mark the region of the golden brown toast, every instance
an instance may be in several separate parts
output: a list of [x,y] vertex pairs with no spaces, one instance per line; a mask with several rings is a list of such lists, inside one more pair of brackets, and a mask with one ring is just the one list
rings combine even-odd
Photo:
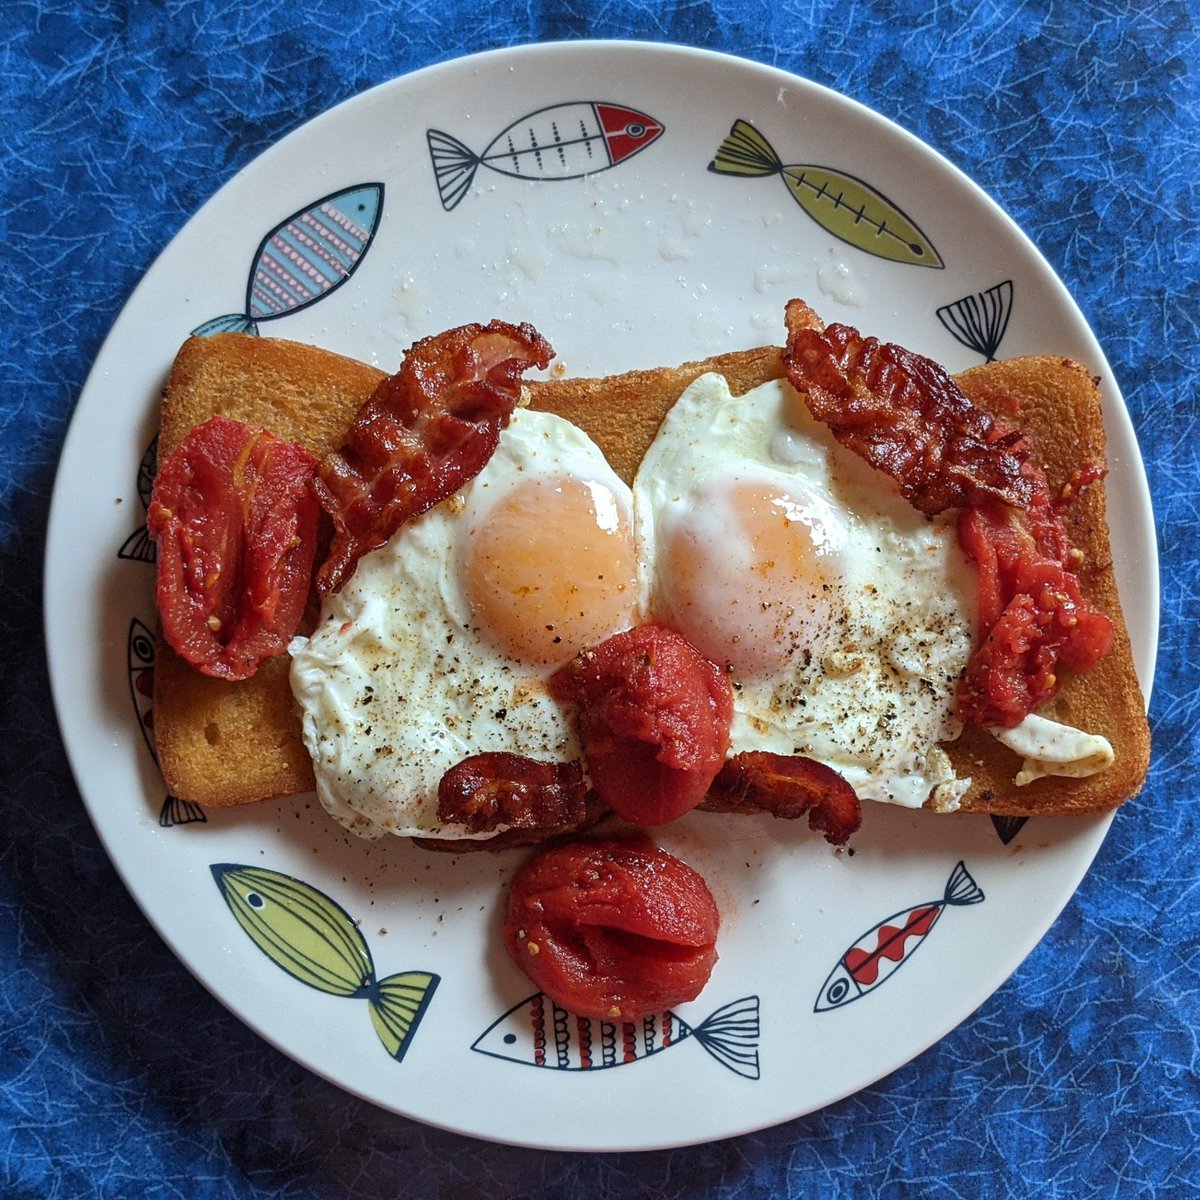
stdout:
[[[1117,759],[1108,770],[1084,779],[1046,778],[1020,789],[1012,784],[1021,760],[982,730],[970,729],[946,748],[960,776],[973,776],[962,808],[999,815],[1082,812],[1112,808],[1139,791],[1148,766],[1149,734],[1111,567],[1103,485],[1089,488],[1069,512],[1068,531],[1086,556],[1081,575],[1087,594],[1114,619],[1118,631],[1112,653],[1088,674],[1069,683],[1046,715],[1110,739]],[[160,644],[155,675],[155,722],[160,763],[172,794],[207,805],[240,804],[310,790],[315,784],[291,699],[286,656],[268,662],[248,681],[231,683],[204,677]],[[166,456],[191,427],[217,413],[262,426],[321,455],[338,446],[357,410],[384,373],[350,359],[305,345],[238,334],[188,339],[178,354],[163,397],[160,454]],[[723,373],[735,395],[784,374],[781,350],[769,347],[721,355],[704,361],[604,378],[531,382],[531,406],[568,418],[592,437],[621,477],[630,482],[662,419],[686,386],[708,370]],[[982,407],[1018,419],[1033,435],[1052,487],[1059,488],[1079,464],[1103,460],[1104,439],[1097,385],[1080,364],[1062,358],[1027,358],[978,366],[957,377],[963,389]]]

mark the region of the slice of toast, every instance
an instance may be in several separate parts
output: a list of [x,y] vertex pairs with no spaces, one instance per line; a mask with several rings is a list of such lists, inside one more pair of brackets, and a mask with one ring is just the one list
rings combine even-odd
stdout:
[[[1115,620],[1117,633],[1112,653],[1088,674],[1067,684],[1046,715],[1110,739],[1117,758],[1108,770],[1083,779],[1046,778],[1019,789],[1013,784],[1021,760],[984,731],[970,728],[946,748],[959,775],[973,778],[962,809],[1004,815],[1083,812],[1113,808],[1139,791],[1148,766],[1149,734],[1112,571],[1102,484],[1089,488],[1069,511],[1068,531],[1086,557],[1081,575],[1086,593]],[[160,763],[172,794],[206,805],[241,804],[313,789],[313,776],[289,689],[287,656],[266,662],[251,679],[233,684],[203,676],[160,644],[155,675],[155,723]],[[339,445],[350,422],[384,373],[353,360],[304,345],[237,334],[189,339],[179,352],[163,396],[160,454],[167,455],[192,426],[217,413],[262,426],[321,455]],[[737,352],[689,364],[598,379],[557,380],[530,383],[531,405],[569,419],[592,437],[621,477],[630,482],[663,417],[687,385],[709,370],[725,375],[735,395],[784,374],[780,349],[769,347]],[[1060,358],[1025,358],[975,367],[957,378],[979,406],[1018,420],[1034,435],[1052,488],[1062,488],[1076,466],[1103,459],[1104,439],[1097,385],[1078,363]]]

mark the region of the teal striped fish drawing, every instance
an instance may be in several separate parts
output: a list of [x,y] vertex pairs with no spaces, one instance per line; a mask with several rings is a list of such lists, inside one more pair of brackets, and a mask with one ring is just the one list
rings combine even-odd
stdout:
[[232,914],[256,946],[275,964],[296,979],[321,992],[350,999],[365,999],[372,1024],[387,1053],[398,1062],[402,1061],[441,978],[428,971],[412,970],[378,978],[368,945],[356,923],[343,908],[319,890],[291,876],[265,868],[225,863],[211,865],[212,874]]
[[907,214],[864,180],[832,167],[803,164],[785,165],[769,141],[749,121],[737,119],[707,168],[716,174],[746,177],[780,176],[794,200],[808,215],[830,234],[867,253],[899,263],[941,269],[945,264],[930,240]]
[[384,183],[376,182],[353,185],[318,200],[287,217],[264,236],[251,262],[243,312],[212,318],[191,331],[196,337],[225,332],[258,333],[260,323],[295,313],[325,298],[348,280],[361,263],[375,237],[383,212]]

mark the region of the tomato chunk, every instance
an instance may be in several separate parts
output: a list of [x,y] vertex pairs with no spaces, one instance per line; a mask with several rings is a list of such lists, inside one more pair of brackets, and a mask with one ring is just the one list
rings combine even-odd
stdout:
[[593,786],[603,801],[621,818],[642,825],[656,825],[675,820],[699,804],[722,765],[728,748],[733,709],[732,687],[726,675],[679,634],[661,625],[643,625],[616,635],[567,664],[552,677],[551,686],[556,698],[579,705],[579,729]]
[[957,695],[962,718],[984,726],[1012,727],[1055,696],[1061,687],[1060,666],[1078,672],[1086,671],[1110,651],[1115,630],[1111,619],[1086,600],[1078,577],[1055,558],[1047,555],[1018,512],[1002,505],[988,504],[964,510],[959,519],[959,542],[979,566],[981,630],[985,637],[972,653]]
[[230,681],[250,677],[262,661],[282,653],[300,621],[310,589],[319,507],[309,485],[318,461],[306,450],[259,429],[222,417],[214,417],[191,431],[162,465],[155,482],[147,515],[148,530],[157,542],[157,602],[163,633],[170,647],[205,674]]
[[515,962],[547,996],[574,1014],[609,1020],[634,1020],[695,998],[706,983],[717,960],[716,943],[720,920],[715,902],[702,877],[684,862],[653,844],[644,834],[633,837],[574,841],[542,850],[520,870],[511,885],[503,931],[505,946]]

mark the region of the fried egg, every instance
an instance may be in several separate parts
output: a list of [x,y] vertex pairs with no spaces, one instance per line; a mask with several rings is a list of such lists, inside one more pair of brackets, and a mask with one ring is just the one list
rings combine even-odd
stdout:
[[755,750],[812,757],[840,772],[861,798],[918,807],[931,799],[938,808],[954,808],[970,783],[956,778],[941,743],[962,731],[954,712],[954,689],[974,643],[976,603],[975,574],[959,547],[951,515],[930,520],[907,503],[894,483],[839,446],[782,379],[733,398],[723,377],[709,374],[696,381],[668,413],[638,472],[633,489],[641,605],[649,618],[669,624],[730,673],[736,698],[731,753]]
[[403,526],[387,545],[363,557],[347,584],[323,604],[320,625],[310,638],[293,640],[291,680],[316,778],[317,794],[330,815],[360,836],[485,837],[437,820],[437,790],[442,774],[467,756],[499,750],[554,762],[581,757],[571,714],[548,693],[548,677],[578,652],[634,624],[638,597],[630,492],[582,430],[551,414],[518,409],[487,466],[461,493]]

